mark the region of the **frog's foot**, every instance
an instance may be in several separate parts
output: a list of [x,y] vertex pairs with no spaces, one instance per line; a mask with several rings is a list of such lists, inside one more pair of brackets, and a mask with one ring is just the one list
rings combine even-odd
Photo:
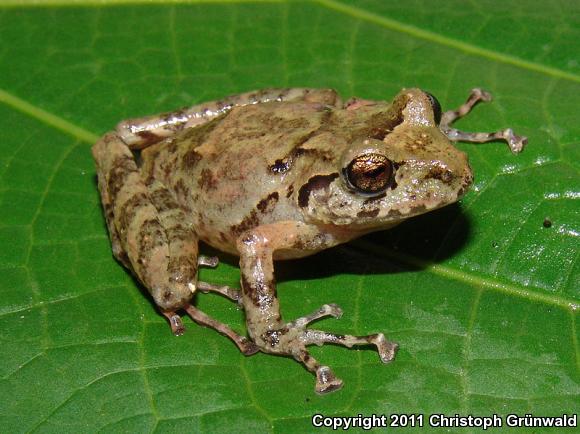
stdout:
[[305,366],[308,370],[316,375],[316,392],[320,394],[331,392],[342,387],[343,381],[336,377],[329,366],[321,365],[305,348],[309,345],[315,345],[320,346],[327,343],[341,345],[350,348],[355,345],[374,345],[377,349],[382,363],[388,363],[394,359],[398,347],[396,343],[387,341],[382,333],[363,336],[342,335],[306,328],[310,323],[324,317],[331,316],[338,319],[342,314],[342,310],[335,304],[327,304],[311,314],[288,323],[283,327],[269,330],[256,341],[261,344],[261,350],[268,353],[291,355]]
[[308,315],[291,322],[285,326],[289,329],[297,329],[301,331],[300,339],[307,345],[322,345],[325,343],[330,343],[345,346],[349,348],[355,345],[373,345],[377,348],[380,358],[383,363],[387,363],[393,360],[398,348],[398,344],[388,341],[382,333],[363,336],[340,335],[312,329],[306,329],[307,325],[321,318],[329,316],[339,319],[342,315],[342,310],[337,304],[325,304],[318,310]]
[[466,102],[457,109],[444,112],[441,117],[440,128],[442,132],[446,134],[449,139],[453,141],[463,141],[475,143],[483,143],[498,140],[506,141],[512,153],[517,153],[521,152],[527,143],[527,137],[515,135],[511,128],[500,131],[488,133],[473,133],[461,131],[451,127],[452,123],[468,114],[479,101],[487,102],[492,100],[491,94],[479,88],[474,88],[471,92]]

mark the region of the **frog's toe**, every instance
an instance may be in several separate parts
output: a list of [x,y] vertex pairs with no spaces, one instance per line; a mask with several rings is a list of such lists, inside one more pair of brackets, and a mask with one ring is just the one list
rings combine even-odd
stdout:
[[198,261],[197,261],[199,266],[204,266],[212,268],[216,268],[219,264],[219,258],[215,256],[205,256],[201,255],[198,257]]
[[399,346],[397,343],[389,341],[386,339],[383,333],[380,333],[375,335],[370,335],[369,342],[375,345],[379,354],[380,358],[383,363],[387,363],[393,361]]
[[343,381],[335,376],[333,372],[330,367],[326,366],[320,366],[316,371],[316,381],[315,390],[317,394],[324,394],[332,392],[340,389],[343,385]]
[[167,319],[170,325],[172,332],[175,336],[179,336],[183,335],[186,329],[179,315],[172,311],[162,311],[162,313]]
[[319,394],[326,394],[338,390],[342,387],[343,383],[341,379],[336,377],[330,367],[325,365],[322,365],[300,344],[301,349],[293,353],[294,358],[305,366],[306,369],[315,374],[316,380],[315,391]]
[[231,300],[236,302],[240,302],[241,298],[241,292],[238,290],[230,287],[226,285],[221,285],[223,286],[211,284],[206,282],[198,281],[197,284],[197,289],[205,293],[210,292],[214,292],[222,295]]
[[340,318],[343,313],[342,309],[336,304],[332,303],[333,304],[326,304],[322,306],[317,310],[308,315],[297,319],[287,324],[288,328],[298,328],[303,329],[309,324],[319,319],[329,316],[336,318]]
[[313,329],[308,329],[303,332],[302,340],[305,345],[322,345],[326,343],[341,345],[350,348],[356,345],[358,346],[371,345],[375,346],[382,362],[387,363],[394,360],[398,348],[398,344],[387,340],[382,333],[363,336],[341,335]]
[[246,337],[238,334],[227,325],[220,322],[209,316],[194,306],[187,303],[184,307],[184,309],[191,318],[197,323],[205,327],[208,327],[213,329],[232,340],[244,355],[252,355],[259,351],[259,350],[255,343]]

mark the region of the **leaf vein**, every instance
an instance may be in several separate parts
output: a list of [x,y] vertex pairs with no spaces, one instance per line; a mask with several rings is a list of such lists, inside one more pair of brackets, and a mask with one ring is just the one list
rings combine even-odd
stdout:
[[312,0],[316,3],[325,8],[396,31],[410,35],[416,38],[425,40],[456,49],[460,51],[506,64],[556,77],[574,82],[580,82],[580,76],[552,67],[525,60],[511,55],[493,51],[482,47],[464,42],[407,24],[402,23],[394,19],[383,17],[379,15],[354,6],[347,5],[337,0]]

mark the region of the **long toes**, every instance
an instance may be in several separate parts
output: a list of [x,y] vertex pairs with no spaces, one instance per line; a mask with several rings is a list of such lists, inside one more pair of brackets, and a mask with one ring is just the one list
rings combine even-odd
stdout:
[[340,389],[343,385],[343,381],[335,376],[330,367],[326,366],[320,366],[316,371],[316,383],[315,390],[317,394],[324,394],[332,392]]
[[376,335],[376,337],[373,342],[376,346],[381,360],[384,364],[394,360],[396,353],[398,349],[398,344],[390,341],[386,340],[385,335],[381,333]]

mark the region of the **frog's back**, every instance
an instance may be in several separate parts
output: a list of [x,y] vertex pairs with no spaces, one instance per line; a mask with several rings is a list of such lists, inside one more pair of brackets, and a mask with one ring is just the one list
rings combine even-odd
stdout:
[[291,204],[290,196],[286,190],[294,174],[291,168],[291,152],[320,128],[328,111],[321,104],[303,103],[279,103],[273,102],[239,107],[201,126],[184,130],[175,136],[142,151],[142,169],[144,176],[159,180],[173,193],[180,204],[190,215],[200,238],[223,250],[232,251],[238,234],[257,225],[281,219],[295,219],[299,217]]
[[[353,138],[347,137],[353,130],[353,119],[341,119],[357,115],[315,103],[301,102],[272,102],[238,107],[206,124],[186,130],[172,138],[143,151],[143,173],[163,182],[175,195],[179,202],[191,215],[201,238],[222,250],[233,251],[236,238],[244,231],[258,225],[284,220],[303,220],[302,212],[296,205],[298,190],[302,184],[307,182],[311,174],[336,172],[344,147]],[[367,116],[362,116],[360,122],[362,130],[366,128]],[[351,127],[347,130],[342,126],[346,121]]]

